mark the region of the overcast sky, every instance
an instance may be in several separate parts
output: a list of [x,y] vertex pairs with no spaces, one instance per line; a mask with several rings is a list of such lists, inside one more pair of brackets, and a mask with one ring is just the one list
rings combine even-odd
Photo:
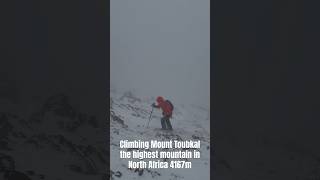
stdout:
[[132,90],[140,96],[144,97],[161,95],[173,101],[173,103],[196,104],[203,106],[209,107],[210,88],[210,5],[208,0],[111,0],[110,36],[111,40],[111,88],[121,91]]

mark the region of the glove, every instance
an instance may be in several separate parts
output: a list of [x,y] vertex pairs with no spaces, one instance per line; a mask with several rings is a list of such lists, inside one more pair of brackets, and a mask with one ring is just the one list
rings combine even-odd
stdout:
[[154,102],[151,106],[155,108],[156,106]]

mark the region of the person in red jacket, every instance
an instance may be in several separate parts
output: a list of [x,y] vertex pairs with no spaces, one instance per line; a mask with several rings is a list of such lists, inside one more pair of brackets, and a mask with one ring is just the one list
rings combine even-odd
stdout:
[[172,117],[173,110],[173,106],[171,102],[167,100],[166,101],[163,97],[159,96],[156,100],[157,102],[157,106],[154,102],[152,105],[152,107],[156,108],[160,108],[162,110],[163,118],[162,116],[161,121],[162,129],[165,130],[172,130],[172,126],[170,122],[170,118]]

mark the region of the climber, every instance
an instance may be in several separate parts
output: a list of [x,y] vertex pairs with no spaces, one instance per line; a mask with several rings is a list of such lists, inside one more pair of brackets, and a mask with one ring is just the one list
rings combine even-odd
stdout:
[[162,110],[163,118],[162,116],[161,121],[162,129],[165,130],[172,130],[172,126],[170,120],[170,119],[172,116],[173,111],[173,107],[172,103],[168,100],[166,100],[162,97],[160,96],[156,98],[157,104],[157,105],[154,103],[153,102],[152,107],[156,108],[160,108]]

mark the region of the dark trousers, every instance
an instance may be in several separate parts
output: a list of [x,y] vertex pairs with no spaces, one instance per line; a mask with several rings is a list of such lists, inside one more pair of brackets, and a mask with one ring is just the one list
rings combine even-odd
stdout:
[[166,116],[165,116],[161,118],[161,121],[162,129],[171,130],[172,130],[171,122],[170,121],[170,117]]

